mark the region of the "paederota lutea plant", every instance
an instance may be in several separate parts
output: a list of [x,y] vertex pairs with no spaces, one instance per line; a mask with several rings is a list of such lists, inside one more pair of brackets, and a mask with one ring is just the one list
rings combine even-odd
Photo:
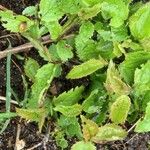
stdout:
[[[30,79],[32,85],[28,90],[28,94],[23,102],[23,107],[16,108],[16,115],[31,121],[37,122],[41,132],[46,119],[54,124],[55,128],[51,135],[53,135],[57,143],[62,149],[68,147],[67,138],[76,137],[78,141],[72,146],[71,150],[96,150],[94,143],[101,143],[105,141],[123,140],[128,134],[128,130],[125,126],[127,122],[136,127],[134,131],[139,133],[150,131],[150,44],[150,3],[145,3],[140,2],[134,3],[130,0],[41,0],[38,6],[29,6],[23,11],[22,15],[18,15],[9,10],[5,11],[0,11],[0,17],[3,27],[10,31],[19,33],[33,44],[41,57],[46,63],[41,67],[38,62],[32,58],[28,58],[24,66],[26,77]],[[88,78],[88,86],[81,85],[73,88],[58,95],[54,96],[49,92],[49,88],[54,79],[58,80],[65,69],[61,66],[66,66],[72,62],[73,67],[68,72],[64,78],[73,81],[84,78]],[[41,37],[48,34],[54,42],[48,46],[43,45],[41,41]],[[6,115],[4,113],[0,116],[6,119],[14,115]]]

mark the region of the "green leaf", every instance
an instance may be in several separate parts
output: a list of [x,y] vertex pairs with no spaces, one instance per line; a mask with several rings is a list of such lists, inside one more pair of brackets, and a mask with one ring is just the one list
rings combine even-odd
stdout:
[[20,108],[22,109],[16,108],[16,113],[21,117],[25,119],[30,121],[34,121],[38,123],[39,130],[41,131],[42,128],[45,121],[45,117],[46,117],[48,113],[44,108],[32,109],[24,109]]
[[67,43],[63,40],[61,41],[59,41],[56,46],[58,55],[61,60],[61,61],[65,62],[69,60],[67,59],[71,59],[73,56],[72,47],[70,45],[66,44]]
[[102,68],[105,66],[106,62],[103,60],[90,59],[90,60],[85,62],[80,65],[76,66],[74,66],[72,70],[68,73],[67,78],[72,79],[76,79],[84,77],[89,75]]
[[119,72],[115,67],[114,63],[111,61],[110,61],[107,71],[107,77],[106,81],[105,86],[108,92],[112,93],[116,93],[118,95],[128,95],[130,92],[130,87],[124,83],[121,79]]
[[28,60],[26,60],[24,68],[26,76],[30,77],[28,78],[32,80],[33,83],[35,80],[35,76],[37,72],[37,71],[39,68],[40,67],[37,61],[31,58],[28,58]]
[[121,124],[125,123],[128,113],[130,108],[131,102],[129,97],[125,95],[121,95],[123,96],[118,97],[116,101],[112,104],[110,112],[110,118],[112,121],[113,122],[116,124]]
[[98,14],[101,10],[101,4],[99,3],[95,5],[89,8],[89,7],[82,9],[81,10],[78,14],[78,16],[81,18],[79,19],[86,20],[91,19],[92,18],[98,15]]
[[124,62],[122,63],[121,64],[119,67],[121,75],[128,84],[129,82],[129,84],[133,83],[134,79],[134,75],[135,69],[141,65],[142,64],[148,62],[146,61],[150,59],[150,52],[138,51],[136,52],[132,52],[127,54]]
[[75,143],[71,148],[71,150],[96,150],[96,148],[93,143],[89,142],[80,141],[80,142]]
[[62,105],[68,106],[76,104],[81,98],[82,96],[83,90],[84,92],[84,87],[82,86],[78,87],[74,88],[76,89],[72,89],[67,92],[65,92],[61,94],[57,97],[54,97],[53,100],[55,106]]
[[69,117],[74,117],[78,116],[81,112],[82,110],[82,106],[78,104],[74,104],[76,105],[68,106],[59,105],[54,108],[54,110],[59,112],[63,114],[64,116]]
[[97,4],[103,1],[101,0],[82,0],[83,3],[87,6],[92,6]]
[[92,137],[94,137],[97,133],[99,129],[97,124],[93,121],[85,118],[84,116],[81,116],[82,124],[83,138],[84,138],[86,142],[90,141]]
[[49,88],[50,84],[52,81],[54,77],[58,76],[58,72],[60,71],[60,66],[49,63],[50,64],[47,64],[42,67],[38,70],[36,75],[35,76],[35,81],[31,88],[32,88],[31,97],[29,99],[28,104],[28,108],[36,108],[40,106],[44,102],[42,102],[44,98],[44,92]]
[[61,128],[66,134],[69,138],[75,136],[79,138],[80,139],[82,139],[82,134],[80,124],[78,123],[78,119],[75,117],[68,117],[61,115],[59,119],[58,120],[58,126],[61,127]]
[[96,136],[92,138],[92,141],[96,143],[100,143],[104,141],[109,141],[122,140],[127,136],[127,132],[124,130],[119,126],[112,124],[107,124],[101,127],[99,127],[99,130]]
[[39,7],[40,7],[41,20],[45,22],[49,22],[58,21],[64,14],[62,10],[61,12],[60,2],[59,2],[55,0],[41,0],[40,3]]
[[128,7],[128,3],[127,5],[124,1],[120,0],[105,0],[102,4],[101,10],[102,8],[102,14],[105,19],[111,19],[110,24],[110,25],[114,27],[118,27],[122,25],[127,18],[128,16],[129,11]]
[[10,112],[6,112],[4,113],[0,113],[0,122],[2,122],[6,120],[7,119],[9,119],[17,116],[17,114],[15,113]]
[[36,15],[37,11],[37,7],[35,6],[29,6],[25,8],[22,13],[23,15],[30,16]]
[[50,22],[46,22],[45,25],[48,29],[50,33],[52,39],[55,40],[62,34],[62,27],[59,23],[58,21],[52,21]]
[[89,21],[85,22],[81,25],[79,32],[79,33],[75,39],[75,43],[77,51],[76,52],[78,56],[80,59],[80,60],[84,61],[88,60],[92,58],[97,58],[99,54],[98,55],[98,50],[96,48],[96,42],[93,40],[91,38],[93,34],[94,30],[94,25]]
[[150,130],[150,104],[149,102],[146,108],[146,111],[144,119],[139,121],[136,126],[135,131],[136,132],[140,133],[143,132],[149,132]]
[[134,86],[135,92],[137,96],[144,95],[144,93],[147,93],[145,92],[150,91],[150,61],[149,61],[145,64],[141,65],[141,69],[138,69],[138,67],[135,71],[134,82]]
[[150,3],[146,3],[146,4],[139,8],[136,13],[131,16],[129,22],[129,26],[132,34],[135,38],[140,39],[146,38],[150,38],[150,30],[149,26],[150,22]]
[[0,11],[0,18],[2,22],[2,24],[6,29],[11,31],[12,32],[22,32],[20,33],[27,31],[33,24],[34,26],[34,22],[32,21],[28,18],[24,16],[20,15],[14,15],[12,11],[6,10],[8,11]]
[[92,37],[94,30],[94,25],[89,21],[85,22],[81,25],[79,32],[79,33],[76,38],[75,41],[76,46],[77,50],[82,50],[86,45],[86,44],[91,37]]

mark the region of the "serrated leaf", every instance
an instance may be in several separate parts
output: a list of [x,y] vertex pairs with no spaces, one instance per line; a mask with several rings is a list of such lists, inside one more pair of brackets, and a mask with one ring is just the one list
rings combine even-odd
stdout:
[[86,20],[91,19],[92,18],[98,15],[98,14],[101,10],[101,4],[99,3],[95,5],[94,6],[81,9],[81,10],[78,14],[78,16],[81,18],[79,19]]
[[23,15],[30,16],[36,15],[37,11],[37,7],[35,6],[29,6],[25,8],[22,13]]
[[38,70],[36,75],[35,76],[35,81],[31,88],[32,88],[31,96],[28,101],[28,108],[38,108],[41,104],[42,106],[42,101],[44,98],[44,92],[49,88],[50,84],[52,81],[54,77],[58,76],[58,73],[60,69],[60,66],[49,63],[50,64],[47,64],[42,67]]
[[55,40],[61,35],[62,31],[62,27],[59,23],[58,21],[53,21],[45,23],[45,25],[48,29],[50,33],[52,39]]
[[60,6],[60,2],[58,2],[55,0],[41,0],[40,3],[39,7],[40,7],[41,20],[45,22],[48,22],[57,21],[62,17],[64,13],[62,11]]
[[134,80],[134,75],[135,69],[139,67],[142,64],[148,62],[146,61],[150,59],[150,52],[140,51],[136,51],[138,52],[132,52],[127,54],[124,62],[120,64],[122,65],[119,66],[119,68],[121,75],[128,84],[132,84]]
[[59,119],[58,120],[58,126],[61,127],[61,128],[66,134],[69,138],[75,136],[79,138],[80,139],[82,139],[82,134],[80,125],[77,118],[75,117],[68,117],[61,115]]
[[63,114],[64,116],[69,117],[74,117],[78,116],[81,112],[82,110],[82,106],[78,104],[74,104],[76,105],[68,106],[59,105],[54,108],[54,110],[59,112]]
[[96,150],[96,148],[93,143],[89,142],[80,141],[80,142],[75,143],[71,148],[71,150]]
[[121,124],[125,123],[130,107],[131,104],[130,99],[128,96],[124,95],[123,95],[119,97],[118,97],[116,101],[112,104],[110,112],[110,117],[111,121],[115,123],[116,124]]
[[131,32],[134,37],[138,39],[149,38],[150,36],[150,30],[149,26],[150,22],[150,3],[146,3],[146,4],[139,8],[136,13],[131,16],[129,21],[129,25]]
[[[83,101],[82,106],[84,111],[88,113],[92,113],[97,112],[97,109],[94,109],[94,104],[96,104],[95,100],[96,102],[97,100],[98,90],[97,89],[93,91],[92,91],[90,95]],[[96,105],[95,108],[97,108]],[[92,111],[93,112],[90,111],[91,109]]]
[[135,71],[134,82],[134,86],[135,92],[137,96],[143,95],[148,91],[150,91],[150,61],[149,61],[145,64],[141,65],[141,69],[138,69],[138,67]]
[[26,60],[25,64],[24,69],[26,76],[30,77],[28,78],[32,80],[33,83],[35,80],[35,76],[37,72],[37,71],[39,68],[40,67],[37,61],[31,58],[28,58],[28,60]]
[[81,116],[82,124],[83,138],[84,138],[86,142],[90,141],[92,137],[94,137],[97,133],[99,129],[98,130],[98,126],[94,121],[87,119],[83,116]]
[[94,30],[94,25],[89,21],[85,22],[81,25],[79,32],[79,33],[76,38],[75,41],[76,46],[77,50],[82,50],[86,45],[86,44],[91,37],[92,37]]
[[107,77],[106,81],[105,86],[108,92],[112,93],[116,93],[118,95],[125,95],[123,94],[128,95],[130,92],[130,87],[124,83],[121,79],[119,72],[115,67],[114,63],[111,61],[110,61],[107,71]]
[[136,132],[140,133],[143,132],[149,132],[150,130],[150,104],[149,102],[146,108],[146,111],[144,119],[139,121],[136,126],[135,131]]
[[12,11],[6,10],[8,11],[0,11],[0,18],[2,22],[2,24],[6,29],[11,31],[12,32],[22,32],[20,33],[27,31],[33,24],[34,26],[34,22],[32,21],[28,18],[24,16],[20,15],[14,15]]
[[30,121],[34,121],[38,123],[39,130],[41,131],[43,125],[45,120],[45,116],[46,117],[48,113],[44,108],[34,109],[24,109],[20,108],[22,109],[16,108],[16,113],[21,117],[25,119]]
[[70,45],[66,44],[66,42],[62,40],[63,41],[59,41],[56,46],[58,55],[61,60],[61,61],[65,62],[69,60],[67,59],[71,59],[73,56],[72,47]]
[[84,77],[89,75],[93,73],[99,69],[103,68],[105,66],[106,62],[103,60],[90,59],[90,60],[85,62],[80,65],[76,66],[74,66],[72,70],[68,73],[67,78],[72,79],[76,79]]
[[[128,7],[128,3],[127,5],[124,1],[120,0],[105,0],[102,4],[101,10],[102,8],[102,14],[105,19],[111,19],[110,24],[110,25],[114,27],[118,27],[122,25],[126,19],[127,19],[129,10]],[[123,11],[120,11],[121,10]]]
[[92,58],[98,58],[99,52],[96,48],[96,42],[93,40],[91,38],[93,34],[94,30],[94,26],[90,21],[86,21],[88,22],[85,22],[81,25],[79,33],[76,38],[75,41],[76,48],[77,50],[76,52],[78,56],[80,59],[80,60],[84,61],[88,60]]
[[109,141],[122,140],[127,136],[127,132],[124,130],[119,126],[112,124],[107,124],[101,127],[99,127],[99,130],[96,136],[92,138],[92,141],[96,143],[100,143],[104,141]]
[[74,88],[76,89],[72,89],[67,92],[65,92],[61,94],[57,97],[54,97],[53,100],[55,106],[62,105],[68,106],[76,104],[81,98],[82,95],[81,95],[84,90],[84,87],[82,86],[78,87]]

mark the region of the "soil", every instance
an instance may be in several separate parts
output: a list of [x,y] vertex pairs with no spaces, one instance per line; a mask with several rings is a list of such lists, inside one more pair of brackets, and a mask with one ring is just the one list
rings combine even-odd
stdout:
[[[57,147],[55,141],[50,136],[45,143],[46,134],[44,134],[47,129],[45,126],[45,131],[42,134],[38,133],[38,129],[36,124],[32,123],[28,123],[18,118],[12,119],[9,125],[5,131],[0,137],[0,150],[13,150],[15,145],[17,133],[20,128],[20,135],[19,139],[24,140],[25,144],[24,150],[26,150],[41,143],[43,144],[33,149],[36,150],[44,150],[44,146],[48,150],[57,150],[61,149]],[[119,141],[102,144],[97,144],[97,150],[149,150],[150,148],[149,144],[150,140],[150,133],[142,134],[138,134],[132,133],[123,141]],[[85,78],[81,80],[69,81],[64,78],[69,69],[75,63],[72,59],[72,62],[68,63],[68,64],[63,66],[64,70],[64,74],[58,79],[53,81],[52,85],[50,89],[51,94],[56,95],[64,91],[79,85],[83,84],[87,87],[89,79]],[[16,57],[12,55],[11,72],[11,86],[14,91],[19,99],[23,99],[24,89],[21,75],[23,74],[23,68],[24,60],[20,60]],[[0,51],[5,50],[9,45],[10,47],[9,40],[12,47],[20,45],[27,41],[18,35],[14,34],[13,35],[8,32],[0,25]],[[0,5],[1,5],[9,9],[14,11],[15,13],[19,14],[28,6],[34,5],[38,3],[38,0],[4,0],[0,0]],[[0,96],[5,96],[6,86],[6,58],[0,60]],[[34,49],[29,52],[24,53],[20,54],[25,57],[29,56],[34,58],[38,60],[39,56]],[[5,109],[5,103],[0,102],[0,112],[3,112]],[[70,139],[69,148],[75,141],[75,139]],[[39,62],[42,64],[45,62],[41,61]]]

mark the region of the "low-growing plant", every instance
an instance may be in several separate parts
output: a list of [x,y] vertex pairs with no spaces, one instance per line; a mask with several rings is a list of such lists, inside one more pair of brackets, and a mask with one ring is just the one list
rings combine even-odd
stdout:
[[[19,33],[31,42],[45,61],[44,65],[40,66],[38,62],[32,58],[28,58],[25,63],[24,67],[26,78],[29,78],[33,85],[28,90],[28,94],[20,104],[24,104],[22,108],[16,108],[16,113],[0,113],[0,120],[8,119],[17,115],[24,119],[37,122],[41,132],[46,118],[50,121],[53,120],[55,127],[53,134],[57,144],[63,149],[68,147],[67,138],[76,137],[79,141],[72,146],[71,150],[96,150],[94,143],[100,143],[117,140],[123,140],[128,134],[125,124],[127,121],[135,127],[134,132],[146,132],[150,131],[150,79],[150,3],[133,3],[129,0],[62,0],[58,1],[54,0],[41,0],[39,6],[29,6],[23,11],[22,15],[18,15],[9,10],[5,11],[0,11],[0,18],[3,26],[9,31]],[[67,66],[68,62],[72,63],[74,59],[76,63],[66,76],[66,79],[74,81],[86,77],[90,80],[88,86],[81,85],[64,92],[58,95],[54,96],[50,94],[49,89],[53,80],[59,78],[64,71],[62,66]],[[40,40],[42,36],[49,34],[54,43],[49,46],[44,46]],[[64,38],[67,34],[68,38]]]

